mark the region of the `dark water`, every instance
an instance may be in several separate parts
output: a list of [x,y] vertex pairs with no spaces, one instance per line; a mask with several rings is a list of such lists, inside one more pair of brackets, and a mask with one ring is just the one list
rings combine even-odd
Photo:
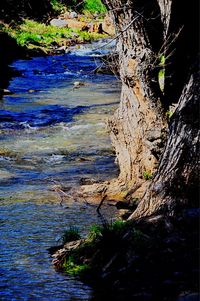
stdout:
[[[69,200],[65,201],[64,206],[60,206],[60,199],[53,189],[53,185],[57,184],[69,187],[77,186],[82,179],[89,179],[104,180],[112,177],[118,173],[106,127],[106,120],[116,109],[119,98],[119,83],[113,75],[94,75],[93,71],[99,62],[99,57],[89,48],[85,46],[66,55],[50,57],[40,57],[29,60],[16,61],[13,65],[21,74],[10,82],[9,90],[13,91],[13,95],[5,96],[0,102],[0,240],[0,300],[90,300],[92,289],[76,279],[56,272],[51,265],[51,260],[46,249],[58,243],[64,229],[76,225],[85,236],[92,223],[100,222],[94,207]],[[85,84],[74,90],[74,84],[77,80]],[[107,207],[105,213],[109,219],[110,214]]]

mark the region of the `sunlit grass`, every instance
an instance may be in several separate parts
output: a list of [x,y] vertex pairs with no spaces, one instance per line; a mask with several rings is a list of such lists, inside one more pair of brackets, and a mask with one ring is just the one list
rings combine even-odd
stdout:
[[17,43],[22,46],[27,46],[30,44],[44,46],[48,47],[49,46],[55,43],[60,43],[62,39],[68,39],[72,37],[72,30],[69,28],[58,28],[50,25],[46,25],[42,23],[37,23],[39,22],[29,20],[25,20],[24,22],[15,29],[9,28],[7,30],[12,37],[16,39]]
[[16,40],[18,45],[23,46],[30,48],[39,47],[43,47],[47,49],[56,45],[60,46],[65,43],[71,39],[75,40],[78,43],[87,42],[104,37],[105,35],[100,34],[96,33],[90,33],[86,31],[83,31],[79,29],[67,28],[60,28],[53,26],[26,19],[22,24],[19,24],[16,28],[12,28],[8,26],[1,26],[1,30],[5,31],[12,37]]

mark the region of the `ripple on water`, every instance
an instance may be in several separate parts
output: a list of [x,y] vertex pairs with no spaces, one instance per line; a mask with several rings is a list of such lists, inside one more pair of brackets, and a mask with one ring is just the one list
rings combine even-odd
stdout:
[[[118,172],[106,127],[106,121],[109,115],[116,109],[119,98],[119,86],[115,78],[110,75],[95,75],[91,72],[96,68],[96,63],[90,56],[85,56],[83,47],[81,57],[74,50],[70,55],[35,58],[31,60],[19,60],[12,65],[21,72],[22,76],[15,77],[10,83],[9,90],[15,93],[9,96],[5,96],[0,105],[0,129],[1,133],[0,148],[0,174],[1,178],[0,189],[0,232],[0,299],[5,301],[16,300],[46,300],[50,301],[89,300],[92,292],[90,287],[71,277],[55,272],[51,266],[47,248],[58,243],[57,239],[62,236],[62,231],[71,225],[76,225],[85,236],[91,224],[100,222],[94,207],[66,200],[63,207],[60,206],[60,197],[53,191],[52,186],[58,183],[68,187],[77,185],[82,178],[102,180],[109,179]],[[73,84],[76,80],[87,83],[78,89],[73,89]],[[109,219],[111,208],[105,208],[104,213]],[[89,55],[93,50],[87,50]]]

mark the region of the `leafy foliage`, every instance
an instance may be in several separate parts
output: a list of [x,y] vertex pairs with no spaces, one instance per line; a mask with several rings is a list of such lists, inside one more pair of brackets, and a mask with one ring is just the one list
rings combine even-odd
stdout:
[[66,5],[68,9],[69,8],[73,10],[81,12],[83,11],[91,13],[103,13],[107,11],[106,7],[105,6],[102,2],[101,0],[83,0],[85,1],[79,0],[71,0],[67,1],[63,0],[51,0],[52,6],[54,6],[54,2],[59,2],[63,4],[61,5]]
[[51,0],[51,4],[52,8],[55,13],[61,13],[64,9],[65,7],[63,3],[61,2],[63,1],[55,0]]
[[85,0],[84,3],[83,10],[88,11],[91,13],[105,13],[107,10],[103,3],[102,5],[102,3],[101,0]]

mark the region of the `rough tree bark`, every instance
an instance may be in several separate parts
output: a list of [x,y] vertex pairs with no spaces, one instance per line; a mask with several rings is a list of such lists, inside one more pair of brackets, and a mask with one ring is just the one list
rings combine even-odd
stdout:
[[[142,3],[134,4],[135,1],[128,1],[126,5],[123,5],[122,1],[106,1],[115,14],[115,22],[117,26],[117,30],[121,33],[117,47],[119,55],[120,75],[122,82],[122,90],[120,107],[113,118],[109,120],[109,127],[111,132],[111,136],[116,152],[120,168],[120,181],[130,187],[142,179],[145,172],[152,174],[155,169],[159,155],[160,147],[163,142],[163,130],[166,126],[166,122],[161,104],[162,94],[158,82],[158,70],[152,67],[157,63],[157,54],[162,41],[160,32],[157,37],[158,40],[154,40],[149,32],[149,26],[155,27],[162,26],[160,18],[156,18],[158,13],[151,5],[143,5]],[[150,17],[151,13],[155,14]]]
[[161,161],[154,179],[153,179],[137,209],[132,214],[129,219],[147,216],[154,214],[169,215],[177,215],[184,209],[194,207],[198,207],[198,202],[199,160],[199,137],[200,133],[198,119],[199,121],[199,101],[200,89],[199,85],[200,79],[195,73],[190,78],[182,94],[176,111],[174,114],[170,129],[169,138],[164,152],[162,156]]
[[[157,170],[155,177],[146,192],[141,203],[132,217],[139,217],[143,215],[150,215],[162,209],[172,213],[179,204],[187,203],[193,199],[194,203],[196,198],[194,192],[197,187],[197,152],[198,134],[197,123],[198,89],[197,76],[192,74],[187,84],[187,79],[191,73],[191,68],[198,54],[198,1],[194,0],[189,6],[178,0],[153,0],[149,1],[139,0],[129,0],[125,3],[121,0],[103,0],[113,13],[117,31],[121,33],[117,42],[117,47],[119,54],[119,62],[122,85],[121,103],[119,108],[109,122],[112,141],[116,151],[120,169],[119,181],[130,188],[135,184],[142,181],[144,173],[152,174]],[[165,116],[171,105],[179,103],[171,122],[167,144],[163,155],[161,156],[165,142],[165,135],[167,124]],[[159,72],[161,68],[165,75],[164,88],[159,83]],[[160,159],[159,168],[156,167]],[[175,199],[180,201],[175,203]]]

